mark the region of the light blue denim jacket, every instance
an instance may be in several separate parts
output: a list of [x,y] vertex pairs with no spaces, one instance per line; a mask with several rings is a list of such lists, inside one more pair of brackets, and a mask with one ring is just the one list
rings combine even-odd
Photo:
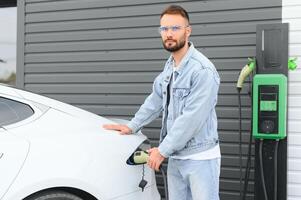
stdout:
[[213,64],[204,55],[194,48],[191,42],[189,49],[179,65],[179,70],[173,73],[176,78],[172,85],[170,96],[172,100],[167,110],[167,96],[168,84],[170,83],[173,71],[173,60],[172,55],[167,61],[163,70],[156,78],[153,84],[153,91],[146,99],[132,120],[127,125],[135,133],[155,119],[163,112],[162,119],[162,126],[160,136],[159,152],[166,158],[173,155],[189,155],[207,150],[218,144],[217,119],[215,109],[220,81],[219,76]]

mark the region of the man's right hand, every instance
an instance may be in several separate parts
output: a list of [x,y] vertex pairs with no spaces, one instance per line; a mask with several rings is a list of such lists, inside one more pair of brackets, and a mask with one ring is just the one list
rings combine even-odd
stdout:
[[105,124],[104,123],[103,128],[110,130],[114,130],[119,131],[121,135],[128,135],[132,133],[132,131],[127,125],[119,124]]

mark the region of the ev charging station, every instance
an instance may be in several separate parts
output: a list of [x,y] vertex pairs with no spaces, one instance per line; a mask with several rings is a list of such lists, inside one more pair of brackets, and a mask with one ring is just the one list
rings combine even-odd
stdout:
[[257,65],[256,70],[256,74],[253,79],[252,106],[252,134],[255,139],[255,200],[283,200],[287,199],[287,114],[287,86],[288,64],[288,23],[284,24],[257,25],[256,57]]
[[255,167],[254,184],[255,200],[287,200],[287,94],[288,82],[287,78],[288,72],[288,64],[291,60],[288,61],[288,23],[283,24],[267,24],[257,25],[256,36],[256,59],[250,60],[249,64],[244,67],[241,72],[237,84],[238,94],[239,98],[240,124],[239,128],[240,138],[240,172],[241,174],[240,181],[242,185],[242,153],[241,144],[242,140],[241,131],[241,112],[240,93],[244,79],[252,72],[256,64],[256,73],[253,78],[252,87],[252,121],[250,138],[248,152],[248,156],[244,181],[244,189],[240,188],[240,199],[245,200],[251,166],[251,151],[252,139],[255,138]]

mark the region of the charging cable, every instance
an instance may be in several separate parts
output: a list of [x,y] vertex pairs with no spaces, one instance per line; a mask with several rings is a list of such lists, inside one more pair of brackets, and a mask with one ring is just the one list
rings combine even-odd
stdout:
[[241,88],[237,88],[238,92],[238,97],[239,113],[239,159],[240,175],[240,200],[242,197],[242,119],[241,112],[242,114],[241,109],[241,98],[240,91],[241,93]]
[[279,140],[277,139],[275,144],[274,155],[274,200],[277,200],[278,190],[277,191],[278,185],[278,154]]
[[[240,200],[245,200],[247,191],[249,178],[251,167],[251,160],[252,142],[252,138],[253,140],[252,133],[252,126],[251,127],[250,136],[249,138],[247,160],[245,173],[244,182],[244,187],[242,192],[241,189],[242,184],[243,186],[242,173],[242,130],[241,126],[242,128],[241,106],[241,100],[240,89],[238,89],[238,97],[239,115],[239,155],[240,163],[239,161],[240,169]],[[252,125],[252,120],[251,119],[251,123]]]
[[169,200],[168,190],[167,183],[167,178],[164,170],[162,166],[160,166],[160,170],[163,177],[164,187],[165,196],[165,200]]
[[243,86],[243,84],[247,76],[249,76],[254,69],[256,65],[256,59],[254,58],[248,58],[248,64],[244,66],[239,75],[239,77],[237,83],[238,98],[239,114],[239,157],[240,177],[240,200],[245,199],[248,182],[250,168],[251,152],[252,135],[250,132],[250,138],[248,152],[247,169],[245,173],[244,190],[243,192],[242,189],[243,182],[242,175],[242,148],[242,119],[241,112],[242,114],[241,107],[241,90]]
[[[143,173],[142,180],[138,186],[142,188],[142,192],[147,183],[144,179],[144,164],[146,164],[148,159],[149,155],[147,151],[137,150],[139,151],[135,151],[128,160],[128,164],[137,165],[143,164]],[[159,169],[163,177],[164,187],[165,196],[165,200],[169,200],[167,184],[167,178],[164,170],[162,166],[160,166]]]
[[263,190],[265,200],[268,200],[268,197],[266,187],[264,174],[263,161],[262,155],[263,153],[262,148],[263,150],[263,139],[260,140],[259,149],[259,158],[260,170],[260,174]]

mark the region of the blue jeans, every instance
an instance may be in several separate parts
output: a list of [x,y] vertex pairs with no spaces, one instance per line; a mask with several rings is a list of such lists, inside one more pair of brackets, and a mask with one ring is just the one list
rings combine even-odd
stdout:
[[185,160],[169,158],[167,173],[169,194],[169,200],[219,200],[219,186],[220,164],[220,158],[207,160]]

